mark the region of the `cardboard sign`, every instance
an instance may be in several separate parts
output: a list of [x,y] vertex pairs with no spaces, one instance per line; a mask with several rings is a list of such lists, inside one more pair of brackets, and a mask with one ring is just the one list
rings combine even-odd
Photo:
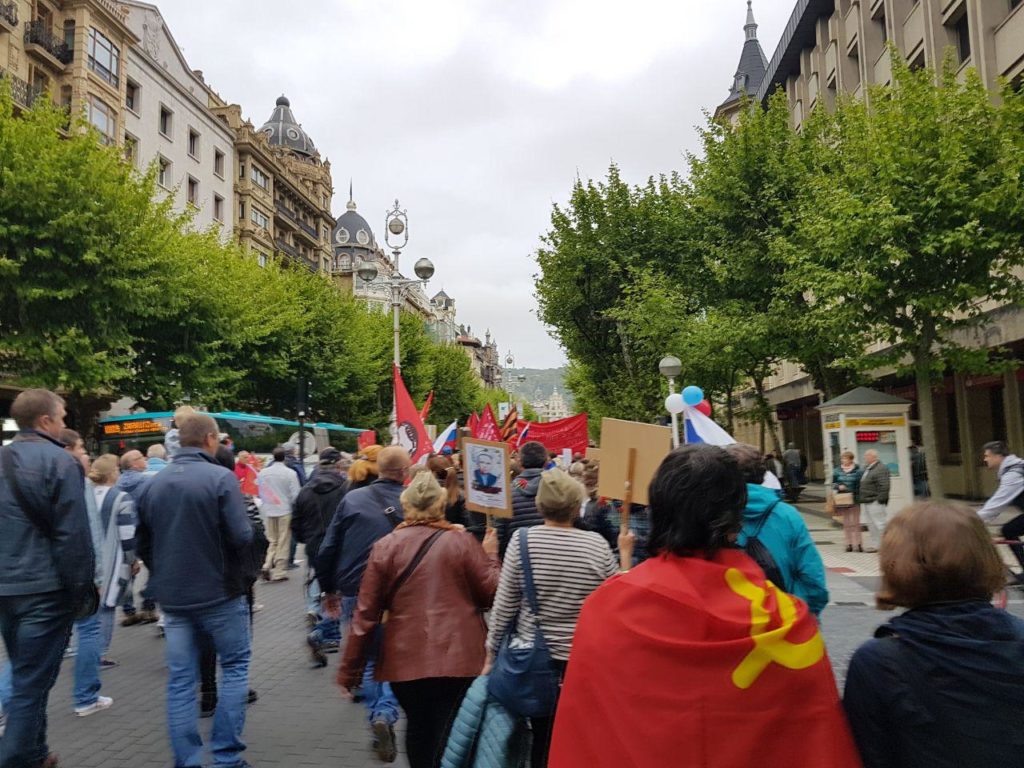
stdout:
[[586,452],[585,457],[589,462],[601,462],[601,450],[598,448],[591,448],[589,446]]
[[498,517],[511,518],[513,514],[511,496],[510,453],[507,443],[464,438],[462,442],[462,459],[465,505],[468,510]]
[[605,418],[602,422],[601,431],[600,466],[598,496],[625,501],[628,465],[630,461],[630,449],[635,449],[635,469],[632,487],[632,503],[648,505],[648,487],[662,461],[671,452],[671,429],[667,427]]

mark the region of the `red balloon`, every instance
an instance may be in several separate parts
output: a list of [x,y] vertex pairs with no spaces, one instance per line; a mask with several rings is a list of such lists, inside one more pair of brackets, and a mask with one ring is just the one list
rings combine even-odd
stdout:
[[699,411],[706,416],[711,417],[712,409],[711,405],[709,401],[705,399],[700,402],[695,408]]

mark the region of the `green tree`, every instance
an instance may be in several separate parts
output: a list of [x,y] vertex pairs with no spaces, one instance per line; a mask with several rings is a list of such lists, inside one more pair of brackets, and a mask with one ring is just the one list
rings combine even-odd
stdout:
[[1024,136],[1024,96],[1007,87],[995,100],[972,69],[961,82],[951,61],[940,74],[925,69],[914,72],[893,53],[893,87],[871,89],[868,102],[844,101],[817,134],[814,171],[800,200],[793,256],[820,310],[853,319],[889,350],[872,361],[902,363],[913,372],[932,493],[943,496],[932,396],[932,384],[950,365],[962,370],[987,365],[988,351],[968,345],[966,332],[990,322],[987,313],[994,307],[1022,299],[1021,268],[1024,264],[1024,188],[1021,183]]

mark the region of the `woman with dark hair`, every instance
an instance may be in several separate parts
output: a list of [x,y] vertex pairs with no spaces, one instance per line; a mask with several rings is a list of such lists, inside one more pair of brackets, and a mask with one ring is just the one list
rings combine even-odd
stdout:
[[857,768],[861,766],[846,723],[821,635],[808,608],[767,581],[757,564],[735,546],[747,500],[747,487],[736,460],[720,448],[699,444],[676,449],[662,463],[649,487],[651,558],[600,586],[587,600],[580,615],[555,724],[550,765],[554,768],[592,768],[665,765],[721,768],[756,765],[762,768]]
[[909,608],[883,626],[853,655],[846,680],[844,703],[865,768],[984,768],[1022,765],[1024,749],[1024,622],[991,604],[992,595],[1005,585],[1004,567],[981,519],[970,508],[949,502],[937,501],[912,505],[890,520],[880,545],[881,587],[876,598],[880,608]]
[[481,542],[486,531],[486,515],[467,511],[460,485],[458,469],[450,456],[436,454],[427,459],[426,465],[445,491],[446,500],[445,513],[445,519],[450,523],[462,525]]

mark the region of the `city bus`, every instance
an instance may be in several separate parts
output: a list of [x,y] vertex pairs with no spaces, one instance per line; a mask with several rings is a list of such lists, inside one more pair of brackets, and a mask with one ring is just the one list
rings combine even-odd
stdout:
[[[236,452],[244,450],[264,456],[269,455],[277,445],[288,444],[299,446],[299,422],[276,417],[236,412],[203,412],[215,419],[220,431],[231,438]],[[100,453],[112,453],[120,455],[129,450],[136,449],[145,453],[150,445],[163,442],[165,434],[171,427],[173,411],[145,412],[122,416],[99,418],[97,439]],[[303,428],[305,435],[303,448],[306,456],[312,456],[329,445],[346,452],[356,452],[357,437],[365,430],[331,423],[305,422]]]

